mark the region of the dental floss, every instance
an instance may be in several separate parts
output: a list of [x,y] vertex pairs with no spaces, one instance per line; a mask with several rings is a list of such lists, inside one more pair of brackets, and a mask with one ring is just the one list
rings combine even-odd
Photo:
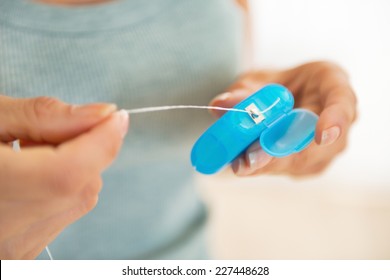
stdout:
[[[224,115],[210,126],[198,139],[193,146],[191,153],[191,162],[196,171],[200,173],[209,175],[217,173],[233,161],[249,147],[253,143],[258,142],[263,151],[271,156],[281,158],[292,154],[301,152],[304,149],[314,140],[316,125],[319,117],[311,111],[299,108],[294,108],[294,96],[287,88],[279,84],[268,84],[234,106],[237,109],[244,109],[248,111],[248,115],[235,114],[231,112]],[[266,114],[263,115],[259,109],[265,109]]]
[[[130,114],[135,114],[151,112],[170,110],[179,109],[207,109],[225,111],[232,111],[244,113],[248,114],[252,117],[250,118],[255,118],[259,116],[255,115],[257,116],[252,116],[253,112],[246,110],[234,108],[230,108],[214,106],[208,106],[188,105],[175,105],[171,106],[165,106],[147,107],[132,109],[127,109],[126,112]],[[258,110],[257,112],[263,114],[270,110],[279,103],[280,99],[281,98],[277,98],[273,104],[272,104],[264,110],[262,111]]]
[[53,259],[52,255],[48,246],[46,246],[45,249],[50,259],[50,260],[54,260],[54,257]]
[[130,114],[136,114],[150,112],[163,111],[167,110],[182,109],[209,109],[225,111],[233,111],[245,113],[249,113],[247,111],[239,109],[232,108],[228,108],[212,106],[207,106],[187,105],[175,105],[173,106],[166,106],[148,107],[133,109],[125,110]]
[[[138,108],[126,110],[127,113],[131,114],[135,114],[151,112],[170,110],[179,109],[208,109],[224,111],[232,111],[244,113],[248,114],[254,120],[259,117],[258,113],[262,114],[273,108],[280,100],[279,97],[276,101],[263,111],[256,111],[256,114],[252,111],[245,110],[233,108],[229,108],[213,106],[208,106],[186,105],[163,106],[162,106]],[[13,149],[16,151],[20,151],[20,147],[19,140],[13,141]],[[50,259],[50,260],[54,260],[54,259],[48,246],[45,247],[46,252]]]

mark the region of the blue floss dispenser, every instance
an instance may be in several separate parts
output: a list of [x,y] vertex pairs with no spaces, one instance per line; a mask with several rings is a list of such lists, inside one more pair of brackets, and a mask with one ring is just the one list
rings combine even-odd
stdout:
[[283,86],[276,84],[269,84],[235,106],[235,109],[245,110],[247,112],[229,111],[204,132],[194,145],[191,154],[191,158],[192,164],[198,172],[205,174],[214,174],[231,162],[255,141],[259,139],[262,149],[271,156],[278,157],[282,157],[299,152],[309,145],[314,138],[316,124],[319,117],[312,112],[304,109],[293,109],[294,101],[293,96],[289,90]]

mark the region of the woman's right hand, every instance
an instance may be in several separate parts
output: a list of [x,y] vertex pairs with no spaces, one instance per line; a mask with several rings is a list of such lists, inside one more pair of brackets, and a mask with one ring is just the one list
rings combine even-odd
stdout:
[[[102,184],[101,174],[111,163],[117,155],[128,127],[128,115],[125,111],[115,112],[116,107],[109,104],[94,104],[83,106],[72,106],[52,98],[42,97],[27,99],[16,99],[0,95],[0,259],[33,259],[67,226],[87,213],[95,207]],[[20,138],[21,143],[26,143],[21,152],[16,152],[7,143]]]

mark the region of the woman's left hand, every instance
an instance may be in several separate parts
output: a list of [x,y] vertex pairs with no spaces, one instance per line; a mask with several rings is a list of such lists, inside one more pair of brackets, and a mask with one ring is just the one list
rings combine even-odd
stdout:
[[[286,174],[296,176],[310,175],[319,173],[325,169],[339,153],[345,149],[350,128],[356,117],[356,97],[350,85],[345,71],[335,64],[326,62],[312,62],[295,68],[283,71],[256,71],[245,74],[229,88],[227,93],[222,94],[213,99],[210,105],[214,106],[231,107],[247,97],[266,84],[271,83],[278,83],[287,87],[294,95],[296,107],[309,109],[319,115],[314,142],[306,149],[298,153],[282,158],[274,158],[264,152],[257,141],[252,145],[232,163],[233,172],[239,176],[255,175],[268,173],[277,174]],[[220,116],[221,112],[213,112]]]

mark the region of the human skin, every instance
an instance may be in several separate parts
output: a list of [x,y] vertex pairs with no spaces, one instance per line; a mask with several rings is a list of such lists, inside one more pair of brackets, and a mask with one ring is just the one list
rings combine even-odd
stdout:
[[[83,216],[95,207],[102,184],[101,173],[107,168],[117,155],[128,127],[128,115],[125,111],[116,112],[116,107],[109,104],[92,104],[84,106],[69,105],[53,98],[43,97],[24,99],[12,98],[0,95],[0,259],[33,259],[67,226]],[[19,138],[22,143],[27,143],[20,152],[15,151],[7,143]]]
[[[293,175],[297,176],[315,174],[322,172],[338,154],[345,149],[349,129],[356,117],[356,97],[349,83],[347,73],[337,65],[327,62],[316,62],[306,64],[289,70],[277,71],[254,71],[245,74],[228,89],[229,93],[216,97],[210,105],[231,107],[267,83],[274,82],[282,84],[289,88],[293,93],[296,101],[296,106],[309,109],[316,113],[320,116],[316,130],[315,143],[300,153],[281,159],[273,158],[265,153],[256,141],[242,156],[238,157],[232,165],[233,172],[239,176],[254,175],[268,173]],[[109,1],[111,0],[39,0],[47,3],[69,5],[95,4]],[[246,0],[236,0],[237,4],[245,11],[247,21],[249,19],[249,7]],[[248,22],[246,28],[250,28]],[[217,114],[222,114],[220,110]]]
[[[115,112],[116,107],[108,104],[93,104],[86,106],[76,107],[51,98],[16,99],[0,96],[0,259],[33,259],[67,226],[93,209],[97,202],[99,192],[102,186],[101,173],[114,159],[117,154],[128,126],[128,114]],[[241,76],[228,90],[229,92],[215,98],[210,104],[216,106],[231,107],[248,96],[266,83],[275,82],[285,85],[293,92],[297,106],[309,109],[320,115],[316,133],[316,142],[300,153],[281,159],[273,158],[264,153],[258,144],[253,145],[232,164],[233,170],[239,176],[257,175],[267,173],[301,176],[319,173],[345,148],[349,129],[356,116],[356,98],[349,84],[347,75],[339,66],[326,62],[314,62],[291,69],[278,71],[252,71]],[[39,0],[43,3],[62,5],[83,5],[98,4],[111,1],[83,0]],[[7,143],[19,138],[23,144],[22,152],[14,152]],[[245,7],[246,2],[241,0],[240,3]]]
[[[333,63],[321,61],[309,63],[290,69],[278,71],[252,71],[243,75],[229,88],[227,92],[216,97],[210,104],[211,106],[232,107],[268,83],[278,83],[287,87],[294,95],[296,107],[309,109],[320,116],[316,127],[315,140],[308,148],[298,153],[282,158],[274,158],[264,152],[257,141],[253,144],[240,156],[232,163],[232,170],[236,175],[241,176],[268,174],[282,174],[296,176],[314,175],[320,173],[346,148],[349,129],[357,117],[356,108],[357,100],[346,73],[342,68]],[[215,115],[220,116],[222,112],[214,112]]]

